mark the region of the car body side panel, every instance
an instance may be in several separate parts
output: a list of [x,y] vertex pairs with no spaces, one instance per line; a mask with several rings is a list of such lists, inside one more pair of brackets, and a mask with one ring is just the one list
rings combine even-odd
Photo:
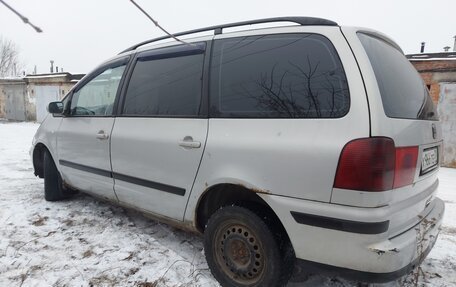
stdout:
[[[112,135],[112,167],[115,183],[115,190],[120,202],[137,207],[148,212],[162,215],[177,220],[182,220],[189,195],[198,169],[205,144],[207,132],[207,119],[162,118],[120,117],[116,119]],[[180,142],[187,136],[191,136],[195,142],[200,142],[200,148],[187,148],[180,146]],[[125,176],[141,179],[139,182]]]
[[[56,163],[64,181],[73,187],[108,200],[117,201],[113,188],[113,180],[110,175],[111,171],[110,156],[110,138],[104,139],[97,138],[98,133],[102,131],[109,136],[114,122],[114,117],[64,117],[58,133],[58,160]],[[94,172],[90,169],[98,169],[102,172]],[[63,165],[62,160],[68,163]]]
[[34,136],[32,142],[32,146],[30,151],[30,155],[33,156],[33,150],[37,144],[43,144],[49,151],[54,161],[58,161],[57,152],[57,134],[63,117],[56,116],[58,117],[48,114],[45,118]]
[[[193,220],[197,203],[203,192],[209,187],[218,183],[227,183],[240,184],[261,192],[325,202],[330,201],[332,187],[340,153],[345,144],[355,138],[369,137],[369,118],[366,97],[361,77],[353,55],[339,29],[334,27],[288,27],[287,33],[311,32],[321,34],[333,42],[343,65],[349,85],[350,97],[350,110],[344,117],[335,119],[235,119],[213,118],[209,119],[209,130],[207,142],[200,169],[195,182],[186,213],[186,220]],[[264,30],[235,33],[235,36],[247,36],[260,34],[283,33],[284,29],[266,29]],[[219,37],[228,37],[224,34]]]

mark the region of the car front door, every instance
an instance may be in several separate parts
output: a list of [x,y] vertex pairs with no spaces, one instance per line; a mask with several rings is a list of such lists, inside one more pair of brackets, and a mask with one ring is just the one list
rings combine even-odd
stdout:
[[115,119],[113,113],[119,87],[129,58],[123,58],[111,62],[99,68],[87,78],[72,92],[71,99],[66,108],[66,114],[61,123],[57,137],[58,163],[64,182],[75,188],[110,200],[117,200],[113,188],[110,158],[110,136]]
[[204,96],[202,96],[203,68],[205,52],[205,43],[201,43],[142,52],[137,55],[127,88],[125,88],[124,103],[120,114],[116,119],[112,134],[111,145],[111,154],[115,191],[122,204],[130,205],[150,213],[178,220],[183,220],[184,210],[199,166],[206,140],[208,120],[204,110],[207,105],[203,103]]

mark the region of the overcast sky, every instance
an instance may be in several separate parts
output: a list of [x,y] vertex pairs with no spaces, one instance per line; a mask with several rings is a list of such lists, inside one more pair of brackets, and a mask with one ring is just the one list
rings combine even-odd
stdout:
[[[171,32],[176,32],[213,25],[259,18],[283,16],[311,16],[331,19],[342,25],[369,27],[385,33],[394,39],[403,49],[405,53],[418,53],[422,41],[426,42],[426,52],[441,52],[444,46],[453,46],[454,38],[456,34],[456,0],[381,0],[377,1],[363,0],[320,0],[314,1],[274,0],[242,0],[218,1],[212,0],[170,1],[135,0],[162,25]],[[49,60],[54,60],[56,65],[71,73],[87,73],[101,62],[133,44],[147,39],[163,35],[160,31],[127,0],[4,0],[29,18],[31,22],[40,27],[45,32],[38,34],[30,26],[23,24],[19,18],[0,4],[0,35],[12,40],[19,46],[21,58],[29,74],[36,64],[38,73],[49,72]]]

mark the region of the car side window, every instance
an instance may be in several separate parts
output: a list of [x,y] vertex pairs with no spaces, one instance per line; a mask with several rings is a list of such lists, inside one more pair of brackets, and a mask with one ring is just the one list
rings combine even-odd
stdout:
[[127,88],[122,115],[127,116],[179,117],[189,117],[198,116],[201,102],[202,77],[204,54],[204,50],[196,50],[183,52],[179,56],[167,55],[157,55],[153,57],[139,57],[136,63]]
[[74,116],[101,116],[112,115],[113,107],[120,81],[126,66],[126,64],[115,67],[110,67],[103,71],[98,75],[87,83],[81,88],[74,92],[71,101],[70,114]]
[[278,34],[276,35],[263,35],[215,40],[211,65],[210,102],[210,116],[215,117],[266,118],[336,118],[344,116],[349,111],[350,101],[347,79],[342,64],[336,51],[330,40],[319,34]]

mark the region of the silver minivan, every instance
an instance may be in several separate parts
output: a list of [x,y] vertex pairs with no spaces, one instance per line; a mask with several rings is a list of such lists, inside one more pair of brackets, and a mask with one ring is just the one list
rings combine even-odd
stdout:
[[[294,268],[310,272],[325,272],[364,282],[384,282],[394,280],[408,273],[422,262],[436,241],[444,212],[444,203],[436,196],[442,145],[441,126],[432,101],[420,77],[394,41],[379,32],[363,28],[343,27],[329,20],[306,17],[288,17],[257,20],[216,26],[175,34],[179,37],[213,30],[213,35],[171,42],[165,37],[139,43],[102,64],[82,79],[62,101],[48,104],[49,113],[34,137],[32,151],[35,174],[44,179],[44,199],[51,201],[64,199],[79,191],[141,211],[166,223],[203,234],[206,258],[213,275],[224,286],[281,286],[287,283]],[[268,28],[240,30],[237,26],[270,23]],[[277,22],[292,22],[287,26],[271,24]],[[225,31],[236,26],[237,31]]]

